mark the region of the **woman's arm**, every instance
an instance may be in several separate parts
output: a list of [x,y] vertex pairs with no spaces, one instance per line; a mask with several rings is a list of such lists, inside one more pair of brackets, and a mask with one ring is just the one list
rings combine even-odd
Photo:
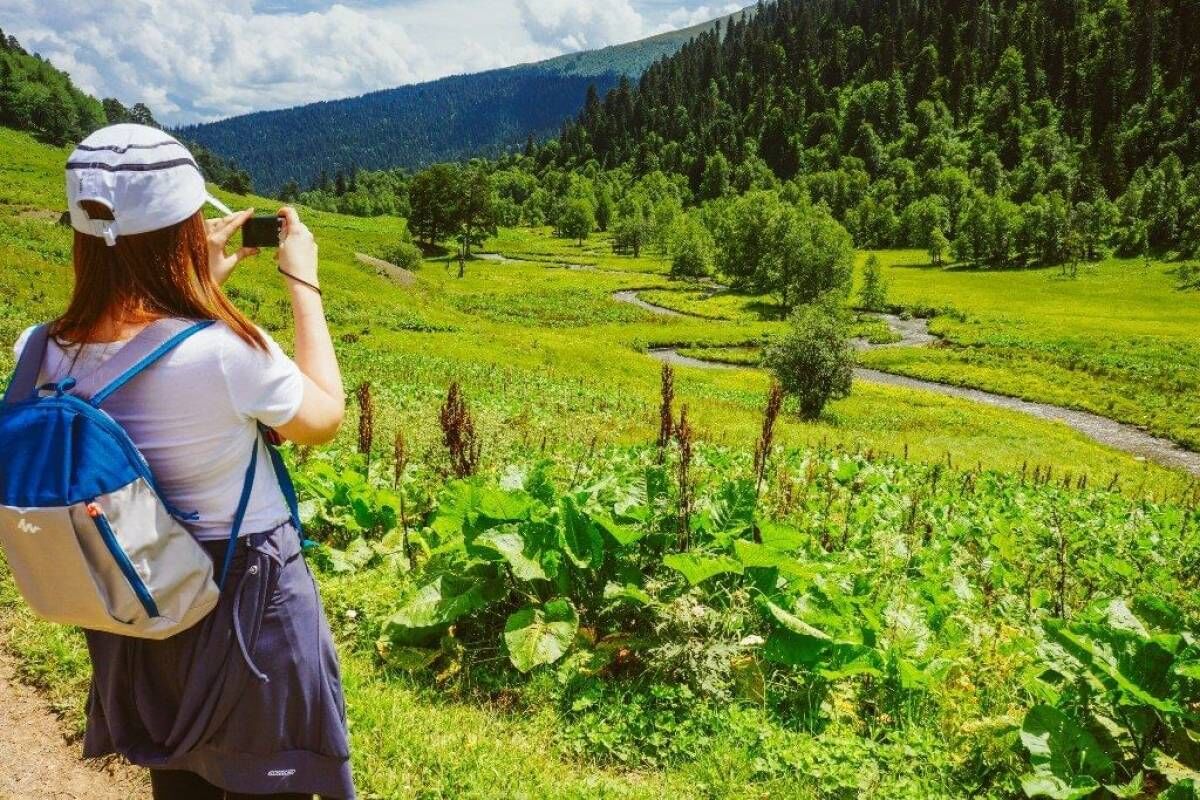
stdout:
[[294,209],[285,206],[279,213],[284,221],[277,258],[290,294],[295,327],[295,360],[304,377],[304,395],[300,409],[292,420],[276,429],[284,438],[300,444],[323,444],[333,439],[339,428],[345,413],[345,396],[339,367],[324,313],[321,295],[307,284],[318,285],[318,249],[312,234],[300,220]]

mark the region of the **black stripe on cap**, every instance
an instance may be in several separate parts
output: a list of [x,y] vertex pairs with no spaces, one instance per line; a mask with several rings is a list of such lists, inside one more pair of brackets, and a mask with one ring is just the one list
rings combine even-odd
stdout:
[[107,151],[123,154],[130,150],[147,149],[154,149],[160,147],[174,145],[182,146],[179,142],[172,140],[165,141],[147,144],[130,144],[122,146],[118,145],[90,146],[81,144],[76,147],[77,150],[90,152]]
[[201,168],[190,158],[180,158],[159,162],[145,163],[111,164],[99,162],[68,161],[65,168],[69,170],[78,169],[96,169],[109,172],[145,172],[161,170],[182,166],[190,166],[199,172]]

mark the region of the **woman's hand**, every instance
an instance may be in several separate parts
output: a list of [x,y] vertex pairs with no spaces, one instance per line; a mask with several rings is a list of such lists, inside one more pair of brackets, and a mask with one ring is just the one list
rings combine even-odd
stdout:
[[283,221],[281,232],[281,241],[277,254],[278,267],[289,275],[302,282],[318,287],[318,248],[312,233],[301,221],[295,209],[283,206],[277,214]]
[[279,269],[289,276],[284,278],[290,293],[295,329],[294,342],[296,362],[305,378],[304,397],[296,417],[276,429],[283,437],[300,444],[322,444],[330,441],[336,434],[345,414],[345,396],[339,368],[324,313],[321,294],[313,290],[318,284],[318,249],[312,234],[301,221],[293,208],[284,207],[277,213],[283,220],[280,244],[277,255]]
[[226,247],[230,237],[254,214],[254,209],[248,209],[225,217],[209,219],[205,221],[207,237],[209,271],[217,285],[223,285],[241,260],[258,253],[258,248],[244,247],[232,254],[226,254]]

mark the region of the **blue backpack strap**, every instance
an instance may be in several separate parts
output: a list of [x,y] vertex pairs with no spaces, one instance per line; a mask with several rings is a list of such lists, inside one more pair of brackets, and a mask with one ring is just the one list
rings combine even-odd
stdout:
[[[119,369],[123,370],[100,388],[93,391],[90,397],[91,404],[98,407],[109,397],[193,335],[213,324],[213,319],[194,322],[179,320],[161,320],[148,326],[112,357],[103,370],[97,373],[96,380],[106,378]],[[82,394],[87,395],[86,389]]]
[[48,345],[50,326],[47,322],[34,328],[25,342],[20,358],[3,397],[3,403],[10,405],[30,399],[37,393],[37,381]]
[[256,435],[252,446],[251,458],[245,473],[243,486],[235,512],[219,578],[217,582],[218,587],[223,589],[233,557],[240,532],[247,511],[255,480],[258,457],[258,449],[261,436]]
[[[298,496],[288,470],[278,447],[274,445],[269,437],[263,435],[262,437],[267,446],[275,478],[288,507],[291,523],[295,528],[300,539],[302,546],[307,543],[304,537],[302,523],[300,518]],[[260,431],[265,432],[260,423]]]

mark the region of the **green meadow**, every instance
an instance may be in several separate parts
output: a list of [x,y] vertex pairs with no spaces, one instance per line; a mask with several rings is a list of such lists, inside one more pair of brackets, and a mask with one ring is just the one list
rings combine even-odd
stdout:
[[[671,346],[698,357],[754,362],[753,346],[781,328],[769,301],[670,282],[665,258],[616,256],[604,234],[577,245],[539,229],[503,229],[484,249],[505,258],[469,260],[464,278],[446,257],[426,259],[409,286],[378,274],[355,254],[381,256],[405,229],[399,218],[358,218],[300,209],[320,242],[326,305],[349,388],[370,382],[376,411],[372,461],[355,454],[357,411],[332,447],[293,456],[321,549],[311,558],[342,653],[358,780],[364,798],[1014,797],[1028,765],[1016,733],[1029,709],[1051,701],[1035,646],[1045,620],[1092,613],[1114,597],[1152,597],[1196,618],[1196,490],[1188,477],[1093,442],[1065,426],[930,393],[860,382],[814,422],[802,422],[785,407],[776,430],[777,458],[748,502],[746,482],[770,382],[758,369],[676,369],[675,410],[686,406],[696,448],[687,507],[702,572],[660,552],[675,529],[680,453],[655,454],[661,366],[646,350]],[[909,312],[937,311],[932,326],[943,347],[878,349],[860,356],[867,366],[1087,409],[1141,425],[1185,444],[1200,446],[1197,295],[1175,291],[1167,264],[1108,261],[1067,280],[1055,270],[996,272],[927,268],[920,253],[881,252],[892,304]],[[442,643],[419,642],[433,668],[408,671],[387,656],[404,626],[392,616],[432,579],[497,563],[473,551],[471,523],[497,497],[517,528],[585,512],[598,556],[563,568],[581,620],[567,643],[586,656],[620,633],[647,672],[631,676],[614,667],[513,671],[498,640],[508,605],[445,623]],[[11,343],[26,326],[53,316],[70,293],[71,230],[60,225],[63,151],[0,128],[0,340]],[[73,731],[80,726],[88,663],[79,634],[33,620],[7,579],[0,588],[3,641]],[[459,382],[474,415],[483,461],[474,483],[448,479],[437,414],[451,382]],[[267,256],[241,265],[227,289],[239,305],[286,345],[290,335],[287,301]],[[795,612],[763,617],[753,593],[796,599]],[[664,316],[612,298],[626,289],[686,315]],[[799,651],[816,637],[838,666],[816,670]],[[391,441],[404,434],[412,467],[391,478]],[[274,208],[270,200],[217,193],[233,207]],[[635,639],[653,634],[673,645],[639,653]],[[400,559],[395,536],[411,526],[415,546]],[[703,662],[714,641],[728,647],[723,664]],[[762,531],[776,531],[779,550],[763,553]],[[862,320],[862,335],[887,340],[878,323]],[[513,598],[545,592],[511,579]],[[1065,559],[1078,566],[1069,582],[1057,580]],[[704,681],[670,679],[682,664]],[[777,643],[770,658],[755,650],[763,640]]]

